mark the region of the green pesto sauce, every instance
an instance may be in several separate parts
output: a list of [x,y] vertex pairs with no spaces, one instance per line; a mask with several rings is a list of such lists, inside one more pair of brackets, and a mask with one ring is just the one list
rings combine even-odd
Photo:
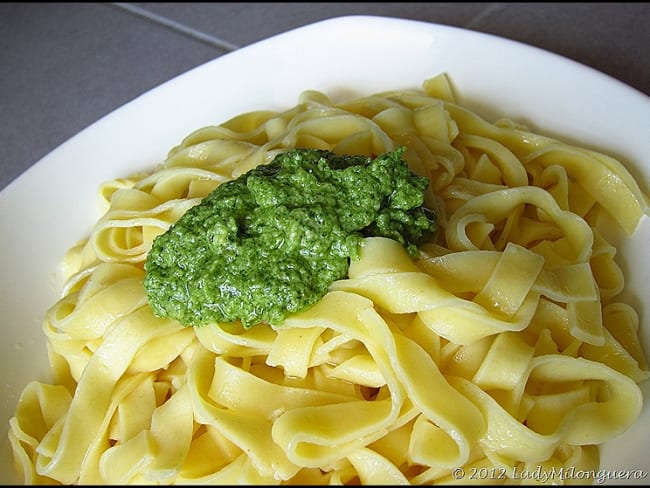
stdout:
[[246,328],[261,322],[279,325],[287,315],[304,310],[324,296],[333,281],[347,277],[349,260],[358,258],[362,239],[371,235],[396,239],[414,256],[418,243],[436,231],[435,213],[423,207],[427,179],[413,174],[402,159],[403,147],[373,159],[361,156],[338,155],[324,150],[296,149],[277,156],[270,164],[259,166],[235,180],[222,184],[186,213],[166,232],[155,239],[145,264],[146,274],[144,284],[150,305],[156,315],[172,318],[187,326],[240,321]]

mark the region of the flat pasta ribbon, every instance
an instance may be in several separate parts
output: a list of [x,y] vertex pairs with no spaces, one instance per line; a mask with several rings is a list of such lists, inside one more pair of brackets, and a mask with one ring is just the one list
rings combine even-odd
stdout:
[[[618,230],[631,235],[649,213],[648,197],[622,163],[613,157],[536,133],[509,119],[489,122],[456,101],[449,77],[442,73],[424,81],[420,90],[393,90],[335,102],[322,92],[306,89],[286,111],[256,110],[187,134],[154,168],[102,183],[96,192],[101,216],[89,233],[63,256],[61,297],[44,316],[43,324],[53,381],[26,384],[8,426],[16,467],[27,484],[425,484],[458,482],[456,469],[488,470],[505,483],[523,483],[522,473],[550,474],[569,468],[597,474],[600,461],[597,446],[626,431],[635,421],[643,405],[639,384],[650,376],[639,334],[641,324],[635,308],[621,299],[626,283],[611,236]],[[153,315],[142,286],[146,258],[154,239],[215,188],[293,148],[314,148],[373,157],[401,146],[411,171],[430,180],[424,204],[436,213],[439,231],[412,256],[395,241],[377,236],[363,239],[359,259],[350,261],[348,276],[331,284],[326,294],[312,307],[289,316],[280,327],[262,323],[247,330],[240,322],[190,327]]]

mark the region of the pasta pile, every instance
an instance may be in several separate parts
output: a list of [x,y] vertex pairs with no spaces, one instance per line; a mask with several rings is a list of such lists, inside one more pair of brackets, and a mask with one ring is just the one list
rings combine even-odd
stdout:
[[[617,250],[605,238],[604,225],[614,225],[631,235],[649,210],[647,198],[620,162],[608,156],[537,134],[507,119],[491,123],[456,103],[448,76],[442,74],[424,81],[422,90],[386,92],[335,103],[319,91],[303,91],[296,106],[284,112],[256,111],[190,133],[155,170],[104,183],[98,193],[105,212],[86,239],[69,250],[63,263],[67,280],[60,299],[49,311],[43,322],[54,379],[53,385],[35,381],[25,387],[9,426],[16,466],[27,483],[98,484],[418,484],[467,482],[470,472],[482,469],[496,475],[487,482],[526,482],[519,475],[527,470],[559,474],[564,467],[591,473],[599,467],[598,445],[624,432],[639,415],[643,400],[638,384],[648,378],[648,367],[638,336],[639,319],[633,307],[616,299],[624,288],[624,275],[615,260]],[[344,154],[377,155],[405,145],[405,158],[414,172],[431,179],[426,205],[437,211],[440,229],[435,240],[420,246],[420,258],[413,260],[397,242],[384,238],[365,238],[360,260],[351,262],[349,277],[335,282],[320,302],[275,328],[264,324],[247,329],[236,323],[190,328],[152,314],[142,286],[144,261],[153,240],[214,188],[291,148],[321,148]]]

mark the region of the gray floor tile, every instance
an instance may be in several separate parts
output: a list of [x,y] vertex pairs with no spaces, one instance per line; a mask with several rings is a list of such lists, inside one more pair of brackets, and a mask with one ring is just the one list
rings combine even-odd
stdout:
[[243,2],[237,3],[220,2],[195,4],[177,3],[134,3],[139,8],[159,14],[208,33],[216,37],[223,38],[242,46],[306,24],[334,17],[349,15],[377,15],[413,19],[461,26],[485,10],[487,3],[462,3],[392,2],[377,3],[341,2],[286,3],[280,2],[257,3],[253,2]]
[[649,60],[650,37],[650,3],[590,3],[515,3],[501,4],[482,17],[472,25],[473,29],[520,41],[568,57],[614,77],[643,92],[650,95],[650,66]]
[[101,4],[0,4],[0,92],[2,111],[0,115],[0,189],[48,152],[96,120],[151,88],[193,67],[220,55],[226,51],[206,44],[110,6]]

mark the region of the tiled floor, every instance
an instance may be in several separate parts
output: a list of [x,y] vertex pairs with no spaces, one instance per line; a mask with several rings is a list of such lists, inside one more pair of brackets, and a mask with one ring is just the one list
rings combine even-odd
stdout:
[[322,19],[352,14],[369,14],[421,20],[462,27],[513,39],[563,55],[602,71],[650,95],[649,29],[650,3],[366,3],[341,2],[337,3],[57,3],[0,3],[0,189],[57,146],[96,120],[146,91],[187,70],[228,52],[275,34]]

